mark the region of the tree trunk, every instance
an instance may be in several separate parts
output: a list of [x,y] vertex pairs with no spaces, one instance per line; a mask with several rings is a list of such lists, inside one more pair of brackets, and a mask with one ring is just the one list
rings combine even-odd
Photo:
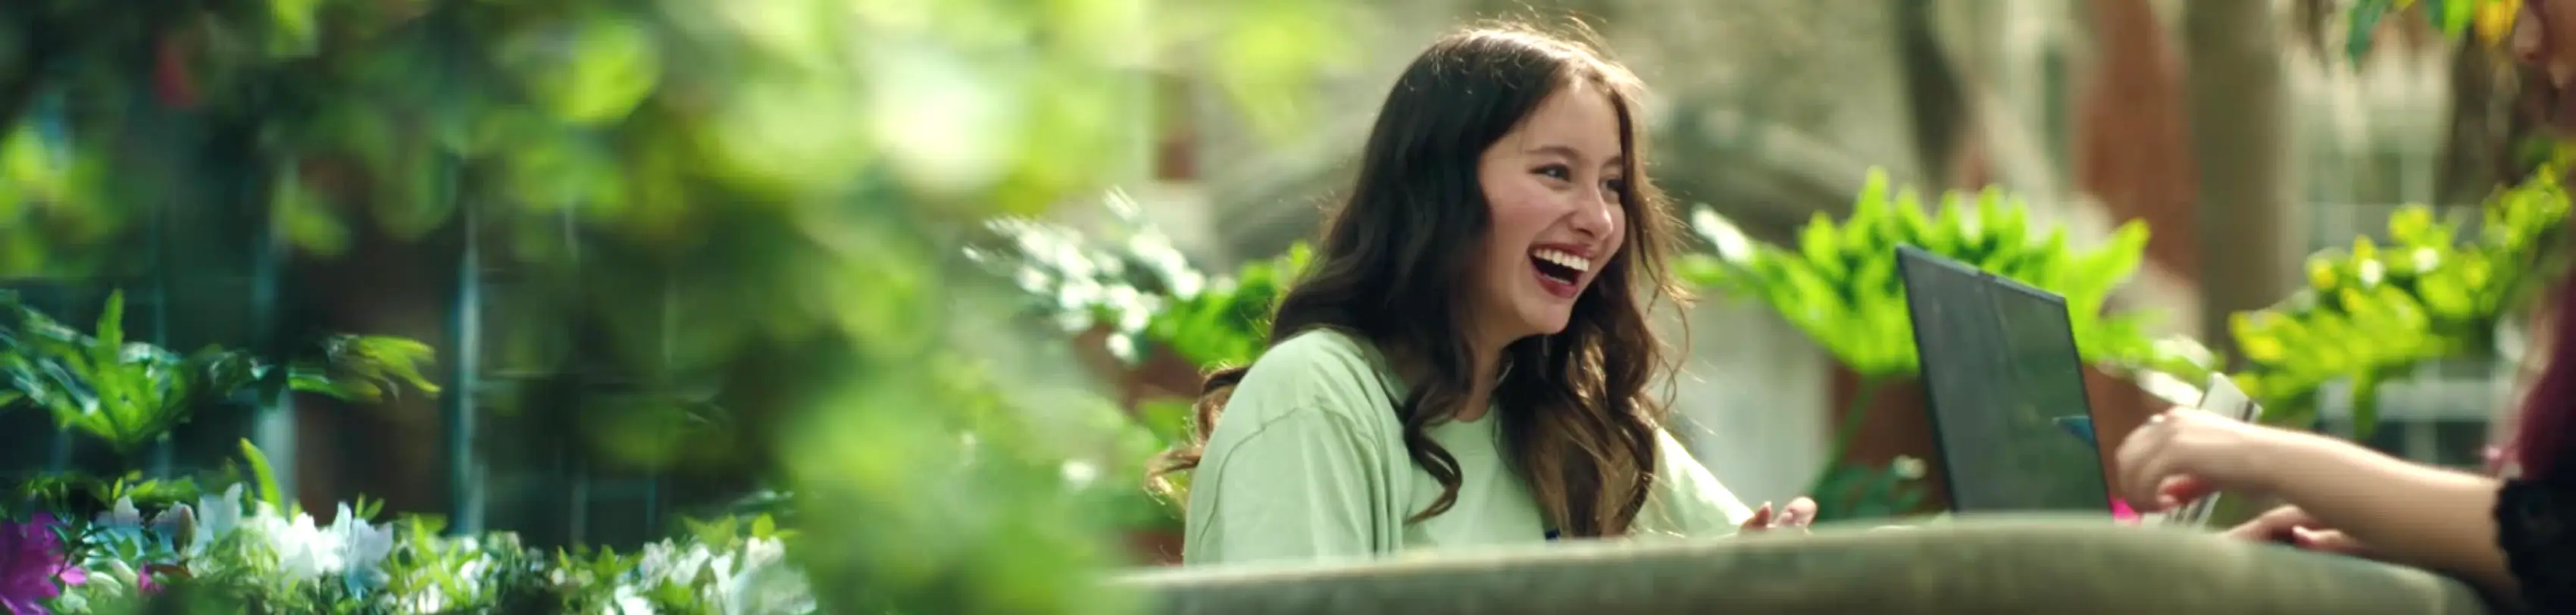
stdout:
[[2467,205],[2480,203],[2501,185],[2513,183],[2529,172],[2514,155],[2515,137],[2537,133],[2533,114],[2519,112],[2520,88],[2512,86],[2512,69],[2498,58],[2472,45],[2455,50],[2451,70],[2452,111],[2435,196],[2440,205]]
[[2189,275],[2197,272],[2194,220],[2195,180],[2181,62],[2148,0],[2092,0],[2089,23],[2096,50],[2096,60],[2079,104],[2074,175],[2078,191],[2097,197],[2115,219],[2143,219],[2154,232],[2146,251],[2151,263]]
[[1917,165],[1923,178],[1937,181],[1948,177],[1942,171],[1951,168],[1953,155],[1968,124],[1968,109],[1958,72],[1949,62],[1935,31],[1934,4],[1923,0],[1888,0],[1890,17],[1897,42],[1893,47],[1902,71]]
[[2200,193],[2196,227],[2203,307],[2201,333],[2213,348],[2232,356],[2236,354],[2226,321],[2231,313],[2265,307],[2280,298],[2291,286],[2297,242],[2291,241],[2288,222],[2295,195],[2289,175],[2289,130],[2285,110],[2286,89],[2278,20],[2271,2],[2187,2],[2184,16],[2193,156],[2197,163]]

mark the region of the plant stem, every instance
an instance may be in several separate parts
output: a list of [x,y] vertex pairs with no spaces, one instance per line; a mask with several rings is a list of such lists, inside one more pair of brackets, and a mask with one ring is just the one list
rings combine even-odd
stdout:
[[1869,410],[1883,382],[1881,378],[1873,376],[1863,376],[1855,390],[1853,397],[1844,410],[1841,423],[1838,428],[1832,451],[1835,459],[1839,459],[1847,453],[1864,424]]
[[1827,461],[1827,466],[1811,484],[1809,490],[1810,496],[1825,495],[1819,492],[1833,473],[1832,469],[1842,464],[1859,432],[1863,426],[1869,410],[1883,381],[1880,377],[1863,375],[1859,381],[1852,398],[1843,411]]

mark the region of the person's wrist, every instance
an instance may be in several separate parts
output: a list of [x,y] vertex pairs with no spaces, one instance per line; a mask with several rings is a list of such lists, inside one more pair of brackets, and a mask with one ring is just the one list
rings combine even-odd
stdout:
[[2306,476],[2313,476],[2316,470],[2343,449],[2353,445],[2326,436],[2300,431],[2279,430],[2270,433],[2271,437],[2250,460],[2256,466],[2251,486],[2264,495],[2295,501],[2294,493]]

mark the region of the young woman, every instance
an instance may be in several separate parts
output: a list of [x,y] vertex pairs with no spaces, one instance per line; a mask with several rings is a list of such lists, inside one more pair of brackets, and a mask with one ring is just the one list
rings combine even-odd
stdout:
[[[2182,408],[2160,415],[2130,436],[2117,450],[2122,495],[2142,507],[2167,508],[2222,490],[2270,494],[2290,503],[2231,531],[2236,536],[2260,540],[2285,540],[2307,548],[2358,554],[2449,573],[2540,613],[2576,612],[2576,448],[2571,448],[2576,412],[2576,279],[2561,280],[2553,296],[2553,316],[2540,336],[2548,360],[2524,402],[2518,432],[2509,450],[2515,467],[2496,477],[2431,468],[2395,459],[2342,440],[2239,423]],[[2563,0],[2526,0],[2513,36],[2516,53],[2542,70],[2549,84],[2563,93],[2576,78],[2576,48],[2556,38],[2576,33],[2576,7]],[[2557,121],[2576,117],[2576,99],[2561,95],[2550,113]]]
[[1587,46],[1520,26],[1458,32],[1436,42],[1402,73],[1376,119],[1346,203],[1331,218],[1311,266],[1278,306],[1267,350],[1252,366],[1213,373],[1198,406],[1199,444],[1170,455],[1156,474],[1192,469],[1183,561],[1193,564],[1370,556],[1434,547],[1453,548],[1643,534],[1718,535],[1747,526],[1801,525],[1814,506],[1803,499],[1777,515],[1746,510],[1663,429],[1666,413],[1647,389],[1668,368],[1646,314],[1652,300],[1674,294],[1663,265],[1675,227],[1647,176],[1638,79]]

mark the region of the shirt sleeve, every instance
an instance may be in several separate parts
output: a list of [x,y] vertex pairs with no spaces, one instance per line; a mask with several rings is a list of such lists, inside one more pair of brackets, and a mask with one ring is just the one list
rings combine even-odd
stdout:
[[2538,481],[2517,479],[2507,481],[2499,494],[2495,517],[2500,532],[2499,543],[2527,607],[2534,613],[2576,612],[2576,534],[2570,534],[2571,513],[2576,513],[2576,481],[2570,477]]
[[1686,537],[1726,536],[1735,533],[1741,523],[1751,517],[1752,511],[1725,487],[1667,431],[1657,430],[1658,462],[1657,480],[1644,512],[1638,535],[1659,534]]
[[1370,374],[1339,353],[1306,352],[1312,347],[1282,348],[1263,359],[1237,388],[1208,443],[1201,466],[1193,473],[1183,558],[1190,565],[1283,560],[1308,560],[1365,557],[1395,549],[1380,530],[1380,505],[1392,498],[1377,469],[1385,456],[1360,423],[1367,390],[1353,380]]

